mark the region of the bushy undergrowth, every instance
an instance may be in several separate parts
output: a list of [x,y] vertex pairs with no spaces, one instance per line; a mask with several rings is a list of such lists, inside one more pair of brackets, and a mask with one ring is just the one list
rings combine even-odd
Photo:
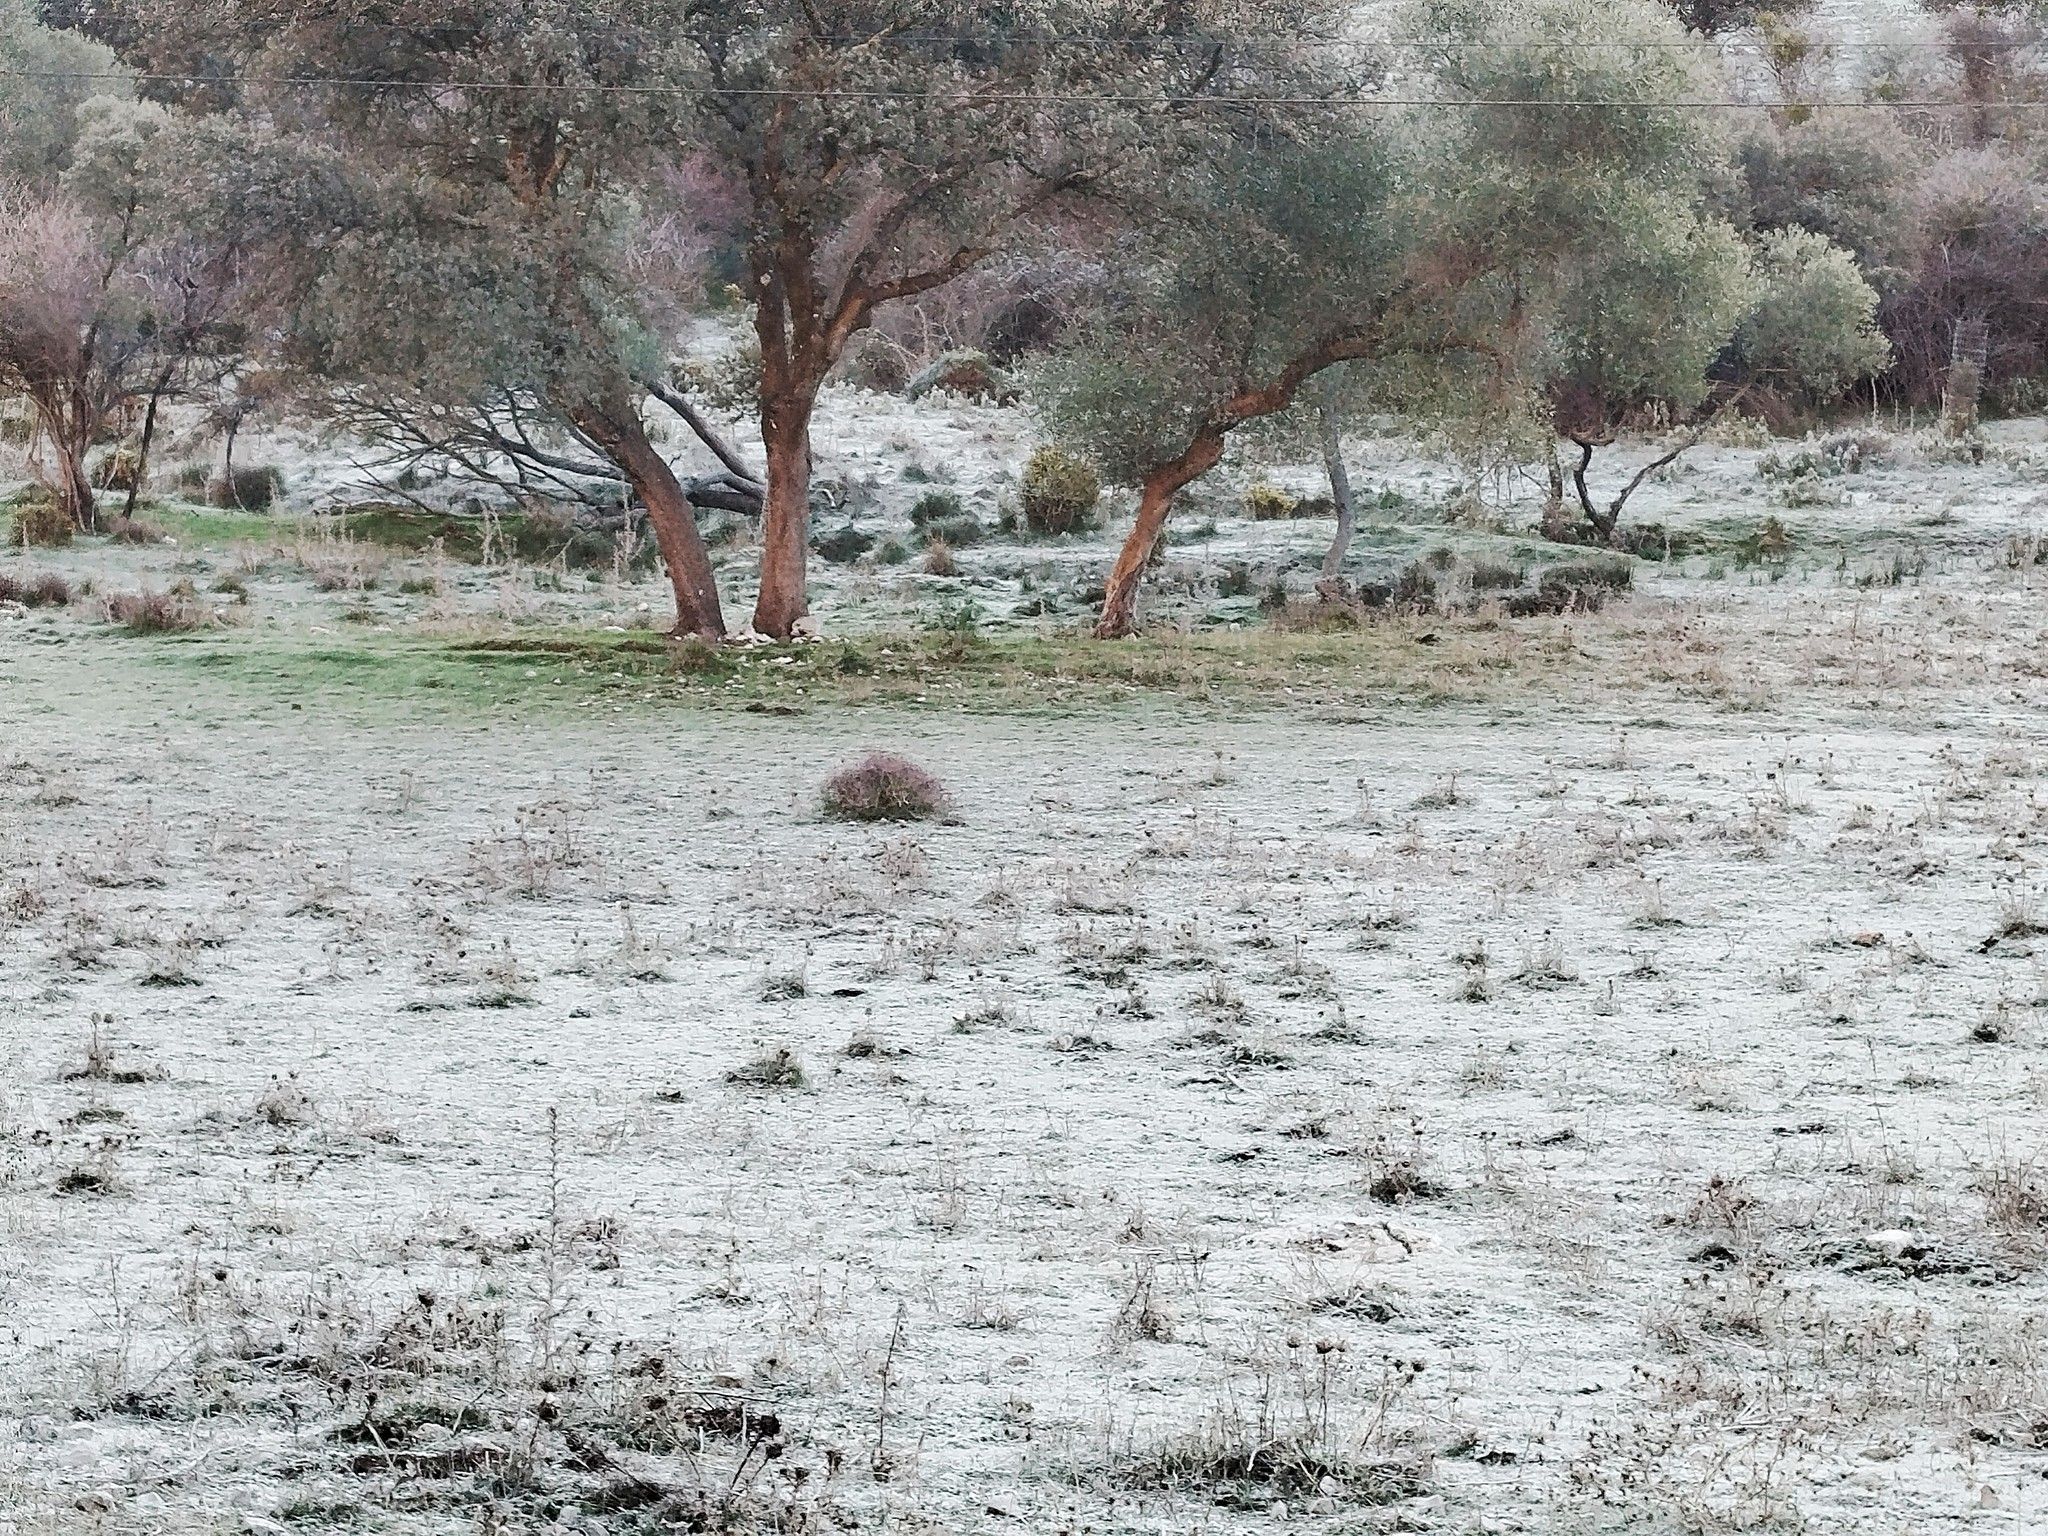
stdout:
[[0,569],[0,602],[18,603],[26,607],[65,606],[73,600],[73,590],[68,580],[54,572],[14,572]]
[[33,490],[18,498],[12,506],[12,542],[23,547],[61,547],[72,542],[74,530],[69,517],[47,492]]
[[161,590],[144,587],[135,592],[110,594],[104,601],[107,621],[120,626],[131,634],[144,635],[187,632],[210,627],[216,622],[215,614],[198,600],[188,587]]

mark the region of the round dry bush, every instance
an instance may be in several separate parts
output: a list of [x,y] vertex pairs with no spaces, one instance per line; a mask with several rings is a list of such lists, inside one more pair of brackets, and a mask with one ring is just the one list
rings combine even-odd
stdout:
[[1026,465],[1022,482],[1022,504],[1026,526],[1034,533],[1046,536],[1063,536],[1084,527],[1101,494],[1100,478],[1091,463],[1051,445],[1038,447]]
[[834,773],[823,786],[822,801],[827,816],[854,821],[906,821],[934,819],[944,815],[950,806],[947,793],[937,778],[908,759],[893,753],[875,752]]

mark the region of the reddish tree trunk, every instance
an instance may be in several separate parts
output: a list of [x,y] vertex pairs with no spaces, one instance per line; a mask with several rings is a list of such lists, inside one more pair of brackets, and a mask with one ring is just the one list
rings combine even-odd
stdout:
[[693,635],[715,644],[724,641],[725,629],[714,573],[692,506],[678,479],[647,437],[635,411],[626,402],[614,401],[605,404],[579,407],[569,412],[573,423],[612,458],[645,506],[674,595],[677,613],[672,635]]
[[778,640],[790,640],[799,621],[807,615],[806,572],[810,526],[810,400],[781,397],[763,402],[763,434],[766,457],[766,489],[762,527],[761,578],[752,625],[757,632]]
[[96,527],[96,508],[94,492],[86,469],[84,448],[76,443],[58,445],[61,461],[59,468],[60,482],[57,488],[58,501],[77,530],[91,533]]
[[96,503],[86,466],[95,427],[95,416],[80,392],[66,388],[58,399],[37,401],[43,412],[45,433],[56,458],[54,495],[76,531],[91,532],[96,528]]
[[1102,610],[1094,634],[1101,639],[1124,639],[1136,633],[1138,597],[1143,575],[1155,551],[1178,492],[1219,463],[1226,445],[1223,435],[1200,436],[1180,457],[1154,471],[1144,482],[1136,523],[1121,549],[1107,583]]

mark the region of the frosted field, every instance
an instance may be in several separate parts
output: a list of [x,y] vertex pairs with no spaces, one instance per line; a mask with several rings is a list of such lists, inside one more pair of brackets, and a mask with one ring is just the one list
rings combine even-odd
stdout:
[[[8,1532],[785,1530],[2026,1532],[2048,1524],[2048,1197],[2043,635],[2048,612],[2038,423],[2001,426],[1982,465],[1890,425],[1854,473],[1759,473],[1767,448],[1705,449],[1631,508],[1698,541],[1601,611],[1509,620],[1491,606],[1311,640],[1265,634],[1225,587],[1241,563],[1258,593],[1327,527],[1244,521],[1228,485],[1184,513],[1150,610],[1193,638],[1144,642],[1142,674],[1107,683],[1070,632],[1112,540],[962,548],[960,576],[821,566],[827,647],[975,602],[987,635],[909,686],[870,650],[830,668],[756,654],[724,681],[549,644],[662,610],[660,582],[463,563],[322,537],[298,525],[0,559],[94,585],[69,608],[8,609],[0,629],[0,1524]],[[1030,441],[1014,412],[864,410],[841,398],[835,473],[867,486],[854,520],[887,535],[934,477],[986,505]],[[1398,443],[1363,443],[1353,471],[1379,502],[1360,538],[1362,573],[1443,550],[1449,591],[1475,561],[1560,559],[1529,540],[1439,520],[1452,472]],[[820,817],[824,774],[873,746],[909,752],[952,790],[951,821],[869,829]],[[130,636],[95,615],[105,594],[182,581],[225,622],[189,635]],[[283,445],[308,496],[346,476],[316,445]],[[1042,631],[1062,651],[1049,674],[991,664]]]

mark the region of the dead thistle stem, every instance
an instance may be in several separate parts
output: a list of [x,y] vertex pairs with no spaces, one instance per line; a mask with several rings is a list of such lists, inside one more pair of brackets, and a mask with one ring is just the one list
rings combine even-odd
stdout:
[[558,1106],[550,1106],[547,1113],[547,1134],[548,1200],[544,1257],[545,1267],[543,1309],[539,1320],[540,1364],[544,1375],[552,1370],[556,1348],[555,1329],[560,1309],[563,1209],[560,1161],[560,1119]]
[[890,1389],[893,1379],[893,1361],[902,1339],[907,1309],[899,1305],[879,1375],[880,1383],[877,1413],[877,1440],[871,1463],[878,1481],[886,1479],[893,1463],[886,1446],[886,1439]]

